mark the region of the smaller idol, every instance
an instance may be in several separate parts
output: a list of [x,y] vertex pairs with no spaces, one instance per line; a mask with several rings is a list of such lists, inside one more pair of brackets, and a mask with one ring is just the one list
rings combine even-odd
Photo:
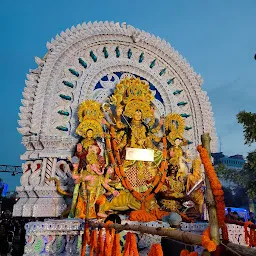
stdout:
[[105,164],[105,160],[101,153],[101,149],[95,138],[99,138],[103,136],[103,132],[101,123],[104,116],[100,108],[100,104],[94,101],[89,100],[84,102],[79,106],[78,115],[80,123],[75,131],[83,138],[81,142],[77,144],[76,155],[72,159],[74,169],[72,177],[73,177],[75,184],[71,208],[69,215],[70,218],[96,218],[95,204],[100,204],[103,196],[106,191],[111,191],[115,197],[120,194],[108,185],[109,179],[104,176]]

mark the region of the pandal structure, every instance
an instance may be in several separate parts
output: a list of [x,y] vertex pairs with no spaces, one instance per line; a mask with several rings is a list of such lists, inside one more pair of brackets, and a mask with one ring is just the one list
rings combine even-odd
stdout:
[[[191,233],[187,234],[188,241],[180,230],[167,231],[160,228],[155,230],[143,227],[137,228],[137,231],[170,237],[185,242],[202,245],[208,251],[219,251],[220,237],[218,228],[222,228],[222,240],[228,242],[227,228],[224,222],[224,204],[223,191],[212,166],[208,154],[216,149],[216,136],[210,104],[207,95],[201,88],[202,80],[179,54],[168,44],[162,40],[125,24],[98,22],[79,25],[63,32],[47,44],[48,52],[43,59],[36,57],[38,68],[29,73],[24,90],[18,131],[23,135],[23,143],[27,150],[21,158],[26,161],[23,165],[23,174],[21,178],[21,186],[16,188],[20,198],[14,207],[13,216],[34,217],[52,217],[65,216],[76,223],[75,233],[68,233],[66,246],[56,249],[56,237],[52,237],[51,223],[47,222],[48,231],[44,230],[42,239],[34,238],[32,224],[27,226],[27,236],[26,255],[32,255],[36,246],[38,254],[67,254],[67,248],[72,251],[72,255],[78,254],[85,255],[86,245],[90,245],[90,255],[121,255],[120,236],[115,230],[136,230],[136,226],[121,225],[101,222],[111,213],[126,213],[126,218],[137,223],[167,220],[174,211],[187,222],[200,221],[209,213],[209,227],[203,233],[202,237]],[[126,244],[122,251],[123,255],[138,255],[134,233],[127,233]],[[81,235],[82,229],[73,218],[86,219],[84,239],[74,242],[73,236]],[[162,247],[154,243],[148,255],[163,255]],[[200,146],[202,134],[209,134],[212,140],[211,150],[207,142],[203,140],[204,148]],[[180,255],[195,255],[184,250]],[[105,241],[102,232],[102,227],[106,228]],[[210,206],[207,211],[204,197]],[[64,235],[65,228],[58,228]],[[76,246],[70,247],[70,240]],[[165,227],[164,223],[160,222],[159,226]]]

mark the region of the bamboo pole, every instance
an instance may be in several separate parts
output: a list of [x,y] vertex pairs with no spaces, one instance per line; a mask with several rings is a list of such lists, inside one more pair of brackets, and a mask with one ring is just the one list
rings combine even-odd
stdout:
[[[113,228],[116,230],[121,231],[125,230],[128,231],[139,232],[143,234],[145,233],[147,234],[156,235],[173,239],[174,240],[182,242],[185,244],[196,245],[201,245],[202,240],[202,236],[194,233],[178,230],[166,228],[158,227],[158,228],[139,225],[119,224],[114,223],[108,225],[108,228]],[[229,243],[225,244],[225,247],[232,252],[232,251],[236,252],[236,255],[247,256],[255,256],[256,254],[256,250],[255,248],[251,248],[229,242]],[[107,224],[103,223],[97,223],[89,221],[88,224],[91,228],[105,228]],[[206,253],[202,255],[210,255],[209,252],[204,252]]]
[[231,252],[234,251],[235,253],[234,255],[251,256],[255,256],[256,254],[256,248],[251,248],[246,246],[235,244],[230,242],[226,244],[223,244],[224,247],[228,250],[232,249],[231,250]]
[[[186,244],[197,245],[201,245],[202,241],[202,236],[197,234],[192,233],[174,229],[164,228],[160,227],[156,228],[157,227],[151,227],[140,225],[135,225],[123,224],[125,225],[113,223],[108,225],[108,228],[113,228],[116,230],[121,231],[123,230],[141,232],[139,233],[144,233],[166,237],[182,242]],[[93,228],[105,228],[107,224],[103,223],[99,223],[89,222],[89,226]]]
[[[218,246],[220,243],[220,237],[218,221],[217,217],[216,206],[214,198],[210,184],[209,180],[207,176],[205,176],[206,190],[206,202],[208,210],[209,216],[209,222],[211,238]],[[202,145],[208,152],[210,158],[211,158],[210,143],[211,138],[210,137],[209,133],[204,133],[201,137]]]

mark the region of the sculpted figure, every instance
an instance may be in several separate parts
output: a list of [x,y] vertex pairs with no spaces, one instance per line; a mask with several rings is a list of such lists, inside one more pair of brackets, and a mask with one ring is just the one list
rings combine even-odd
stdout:
[[95,205],[106,190],[111,190],[115,195],[119,194],[112,190],[108,184],[109,180],[104,177],[105,160],[101,154],[101,150],[95,138],[103,136],[103,131],[101,126],[103,115],[99,103],[92,101],[85,101],[80,106],[78,112],[80,123],[76,131],[84,139],[77,145],[76,156],[73,162],[73,166],[74,168],[72,176],[76,184],[74,189],[71,210],[68,217],[89,218],[96,218]]
[[179,210],[181,206],[177,199],[183,198],[184,194],[185,186],[184,188],[184,183],[181,176],[177,178],[178,168],[179,167],[175,166],[169,165],[168,171],[168,175],[163,186],[161,190],[161,194],[163,198],[161,201],[161,203],[166,210],[171,211],[175,211]]
[[192,165],[192,173],[188,174],[187,181],[186,189],[186,193],[188,193],[197,183],[198,185],[198,186],[191,194],[192,201],[195,203],[201,215],[203,210],[204,197],[203,193],[201,189],[201,185],[199,184],[198,183],[203,180],[202,179],[201,162],[200,158],[197,158],[193,160]]

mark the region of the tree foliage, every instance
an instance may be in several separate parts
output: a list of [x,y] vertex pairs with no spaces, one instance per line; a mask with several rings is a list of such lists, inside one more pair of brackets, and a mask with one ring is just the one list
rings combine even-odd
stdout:
[[[256,199],[256,149],[255,151],[249,152],[246,158],[246,163],[241,171],[236,171],[227,168],[223,165],[219,165],[216,169],[217,175],[221,178],[231,181],[239,185],[244,188],[247,194],[250,199]],[[245,144],[251,145],[252,143],[256,142],[256,114],[254,113],[242,111],[237,114],[237,119],[239,123],[243,124],[244,130],[244,136]]]
[[229,207],[246,207],[249,203],[249,199],[248,199],[246,191],[242,188],[237,188],[234,190],[233,190],[229,187],[223,187],[224,195],[225,205]]
[[239,123],[243,125],[243,130],[244,134],[245,144],[251,145],[252,143],[256,142],[256,113],[242,111],[237,114],[237,118],[238,122]]

